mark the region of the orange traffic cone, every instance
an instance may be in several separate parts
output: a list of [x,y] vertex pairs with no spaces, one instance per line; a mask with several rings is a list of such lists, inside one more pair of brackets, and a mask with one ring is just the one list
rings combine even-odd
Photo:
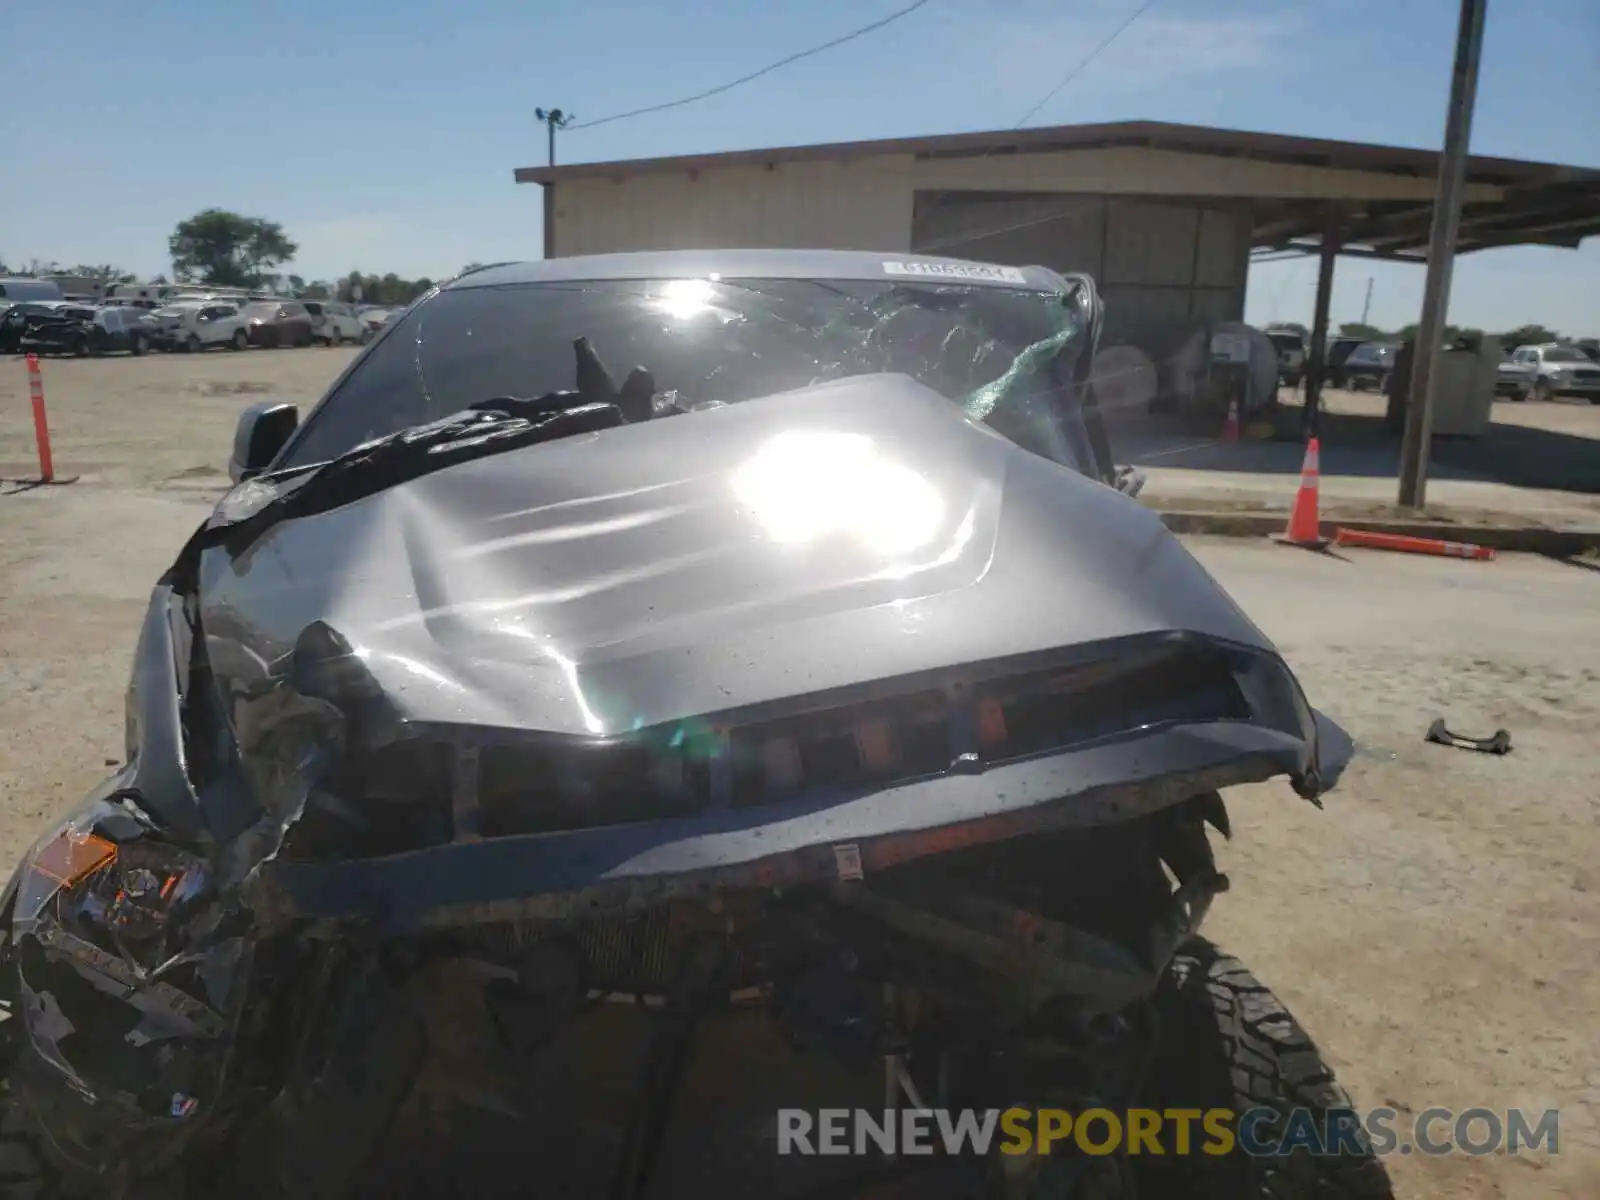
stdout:
[[1221,440],[1226,443],[1236,442],[1240,440],[1239,401],[1235,398],[1230,401],[1227,417],[1221,435]]
[[1321,535],[1318,508],[1319,476],[1319,439],[1313,435],[1308,441],[1302,469],[1302,477],[1293,503],[1286,532],[1273,538],[1280,543],[1314,549],[1322,549],[1328,545],[1328,540]]

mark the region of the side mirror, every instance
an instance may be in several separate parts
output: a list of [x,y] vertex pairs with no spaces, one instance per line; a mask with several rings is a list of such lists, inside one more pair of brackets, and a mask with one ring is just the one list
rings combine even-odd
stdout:
[[252,405],[241,414],[236,429],[232,454],[229,463],[229,474],[235,484],[259,474],[278,454],[298,426],[298,407],[292,404],[265,402]]

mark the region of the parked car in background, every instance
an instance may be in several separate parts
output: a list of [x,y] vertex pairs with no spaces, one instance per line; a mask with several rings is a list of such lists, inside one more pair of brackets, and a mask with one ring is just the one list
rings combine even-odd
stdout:
[[1513,354],[1507,353],[1498,365],[1495,392],[1496,397],[1507,396],[1516,401],[1526,401],[1533,391],[1536,375],[1534,367],[1527,361],[1517,359]]
[[156,325],[153,343],[163,349],[196,352],[213,347],[226,346],[235,350],[247,349],[249,342],[245,321],[236,303],[189,299],[165,305],[152,315]]
[[1528,366],[1534,374],[1532,393],[1535,399],[1547,401],[1559,396],[1587,399],[1594,404],[1600,404],[1600,365],[1574,346],[1550,343],[1517,347],[1512,359]]
[[13,354],[21,352],[21,342],[31,328],[35,325],[55,318],[57,311],[63,305],[58,301],[21,301],[7,304],[0,314],[0,353]]
[[403,309],[368,305],[357,309],[357,315],[365,327],[368,339],[384,327],[386,323],[398,314]]
[[1353,337],[1340,337],[1332,339],[1327,345],[1326,358],[1326,378],[1329,386],[1343,388],[1347,386],[1343,368],[1346,361],[1353,352],[1363,345],[1368,344],[1364,339]]
[[19,352],[45,355],[54,354],[71,354],[88,357],[91,350],[90,328],[95,313],[92,307],[68,303],[64,301],[47,301],[39,304],[34,312],[30,314],[20,336]]
[[150,346],[153,327],[148,314],[130,307],[109,307],[101,308],[60,304],[46,317],[34,323],[22,334],[20,348],[25,352],[48,354],[72,354],[80,357],[124,352],[136,355],[144,355]]
[[1399,347],[1392,343],[1368,342],[1355,347],[1345,359],[1342,365],[1342,386],[1351,390],[1360,391],[1371,389],[1386,393],[1389,377],[1393,370]]
[[315,339],[313,320],[303,303],[295,301],[252,302],[243,309],[247,339],[251,345],[266,348],[312,345]]
[[1264,331],[1277,351],[1280,366],[1279,375],[1281,384],[1292,388],[1299,386],[1304,376],[1306,355],[1306,346],[1302,335],[1295,329],[1269,327]]
[[124,352],[137,356],[145,355],[150,346],[154,323],[149,311],[134,307],[103,307],[95,310],[91,335],[91,353],[98,354]]
[[368,338],[366,327],[348,304],[338,301],[308,301],[302,303],[312,319],[314,338],[330,346],[336,346],[345,341],[363,342]]

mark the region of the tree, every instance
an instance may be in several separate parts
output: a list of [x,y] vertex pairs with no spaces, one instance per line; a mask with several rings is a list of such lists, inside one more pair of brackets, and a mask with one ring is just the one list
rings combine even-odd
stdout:
[[125,279],[131,280],[133,276],[119,267],[108,264],[95,265],[79,264],[61,273],[68,275],[102,279],[108,281],[121,281]]
[[[379,305],[395,306],[407,304],[433,288],[434,282],[426,277],[415,280],[406,280],[391,272],[381,276],[375,274],[365,275],[358,271],[352,271],[348,276],[338,282],[336,290],[337,299],[348,302],[354,301]],[[358,287],[360,291],[359,301],[355,293]]]
[[1340,336],[1352,338],[1360,338],[1371,341],[1379,341],[1386,340],[1388,335],[1376,327],[1358,322],[1348,322],[1340,325],[1339,330]]
[[175,275],[179,281],[238,287],[257,287],[270,268],[292,259],[298,247],[285,234],[281,225],[262,218],[246,216],[211,207],[179,223],[168,242]]
[[1547,343],[1560,341],[1561,337],[1557,332],[1536,324],[1515,328],[1501,335],[1502,345],[1508,348],[1524,345]]

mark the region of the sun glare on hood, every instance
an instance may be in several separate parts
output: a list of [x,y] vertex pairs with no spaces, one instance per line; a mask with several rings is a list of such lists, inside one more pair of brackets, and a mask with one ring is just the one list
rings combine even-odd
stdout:
[[732,475],[733,491],[773,540],[796,545],[839,534],[854,536],[875,551],[885,555],[903,555],[925,546],[937,535],[946,509],[938,492],[923,476],[883,456],[870,438],[863,435],[819,432],[791,432],[774,437]]

